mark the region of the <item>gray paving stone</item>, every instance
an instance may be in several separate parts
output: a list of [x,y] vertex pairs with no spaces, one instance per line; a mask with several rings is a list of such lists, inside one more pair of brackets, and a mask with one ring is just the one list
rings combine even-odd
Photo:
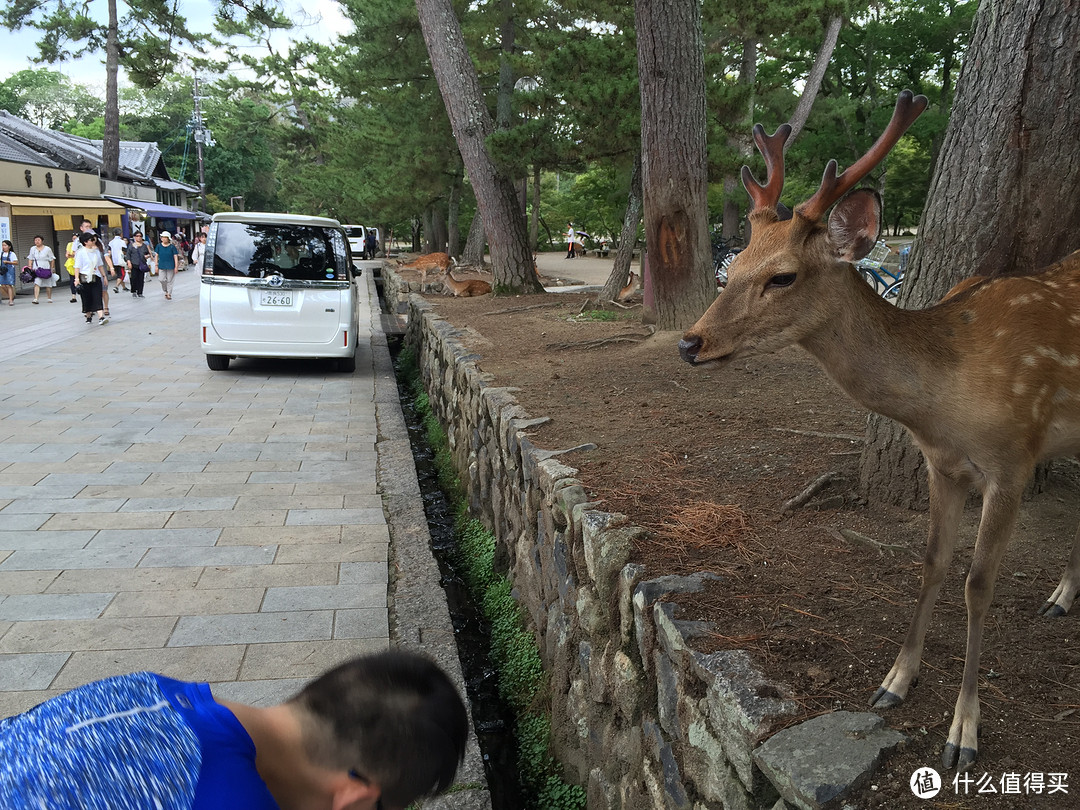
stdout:
[[385,517],[381,507],[365,509],[289,509],[286,525],[326,525],[385,524]]
[[342,585],[351,584],[369,584],[386,583],[388,579],[388,569],[386,563],[382,561],[375,562],[358,562],[342,563],[340,567],[339,581]]
[[333,625],[333,610],[266,613],[220,614],[213,616],[189,616],[181,617],[168,643],[169,647],[237,644],[247,644],[328,639],[332,637]]
[[177,679],[195,681],[224,681],[237,679],[246,649],[244,645],[220,645],[211,647],[166,648],[147,650],[127,650],[83,651],[72,653],[66,664],[51,685],[55,689],[69,689],[91,681],[131,672],[150,671]]
[[385,561],[387,557],[387,545],[375,543],[359,544],[353,543],[327,543],[318,545],[292,544],[280,546],[274,564],[333,563],[360,562],[376,562]]
[[279,510],[227,510],[181,511],[173,512],[166,525],[170,528],[248,526],[277,526],[284,525],[287,514],[285,509]]
[[389,638],[388,614],[385,609],[371,609],[339,610],[335,612],[334,632],[332,636],[336,639],[356,639]]
[[221,530],[218,545],[257,545],[274,544],[279,545],[301,543],[340,543],[342,538],[342,526],[278,526],[256,527],[226,527]]
[[138,618],[18,622],[14,623],[0,639],[0,652],[10,653],[149,648],[163,647],[176,624],[175,617],[147,618]]
[[0,619],[16,622],[25,621],[50,620],[90,619],[100,616],[114,597],[115,593],[79,593],[77,594],[24,594],[7,596],[0,604]]
[[92,592],[96,590],[113,591],[150,591],[191,588],[196,587],[204,573],[204,569],[200,567],[188,568],[91,569],[83,570],[65,570],[59,573],[45,591],[52,593],[67,593]]
[[266,590],[260,588],[201,589],[192,587],[180,590],[133,591],[118,593],[104,613],[104,617],[115,618],[134,616],[160,616],[213,615],[223,613],[254,613],[259,611]]
[[[90,529],[96,530],[109,529],[141,529],[162,528],[169,518],[169,513],[157,512],[153,513],[115,512],[93,513],[84,512],[80,513],[67,513],[53,515],[40,526],[44,531]],[[89,503],[94,499],[86,499]]]
[[51,515],[45,514],[14,514],[6,515],[0,512],[0,531],[33,531],[38,529],[48,521]]
[[212,695],[218,700],[224,700],[256,706],[265,707],[283,703],[302,689],[309,679],[269,679],[271,680],[239,681],[211,685]]
[[124,501],[117,499],[88,499],[74,498],[72,499],[46,499],[16,500],[11,503],[0,512],[0,521],[5,515],[16,514],[34,514],[76,512],[115,512],[123,505]]
[[[261,609],[264,612],[362,608],[387,608],[387,591],[385,582],[377,583],[343,584],[327,586],[273,587],[267,590]],[[0,604],[0,616],[4,607]]]
[[198,588],[236,588],[336,584],[338,580],[338,567],[336,563],[324,561],[310,564],[290,564],[282,563],[279,558],[273,565],[231,567],[227,566],[206,568],[198,582]]
[[18,550],[39,549],[64,549],[68,550],[84,548],[97,534],[91,530],[79,531],[0,531],[0,549]]
[[221,533],[221,529],[209,528],[175,529],[164,528],[159,529],[125,530],[105,530],[98,532],[86,546],[91,549],[108,547],[117,548],[127,547],[148,549],[154,547],[202,547],[215,545]]
[[[55,570],[49,571],[32,571],[0,572],[0,593],[9,595],[29,593],[43,593],[56,579],[61,572]],[[4,554],[0,551],[0,560],[4,559]]]
[[0,655],[0,684],[5,691],[39,690],[48,689],[59,671],[71,654],[67,652],[46,653],[8,654]]
[[221,566],[267,565],[273,562],[277,551],[277,546],[204,546],[188,548],[150,548],[138,566],[143,568],[154,567]]
[[58,550],[30,550],[16,551],[0,565],[0,571],[54,569],[76,569],[131,568],[135,566],[145,553],[145,549],[109,548],[96,549]]
[[180,497],[162,498],[140,497],[136,496],[128,499],[122,506],[120,511],[166,511],[170,512],[179,511],[204,511],[233,509],[237,499],[233,497]]

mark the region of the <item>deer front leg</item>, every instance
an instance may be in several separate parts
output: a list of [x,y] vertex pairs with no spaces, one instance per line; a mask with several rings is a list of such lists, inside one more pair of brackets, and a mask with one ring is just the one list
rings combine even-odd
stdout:
[[956,767],[958,772],[966,771],[974,762],[977,755],[980,712],[978,696],[978,680],[983,630],[987,613],[993,597],[996,576],[1010,538],[1018,511],[1023,483],[1006,491],[991,485],[984,493],[983,509],[971,566],[966,583],[965,592],[968,617],[965,662],[962,681],[947,742],[942,753],[942,763],[946,769]]
[[908,632],[891,670],[869,701],[873,708],[890,708],[900,704],[917,678],[927,629],[935,603],[952,557],[957,531],[968,489],[966,479],[958,480],[938,471],[929,461],[930,523],[920,593]]
[[1049,617],[1060,617],[1067,613],[1080,590],[1080,527],[1078,527],[1070,557],[1061,581],[1054,592],[1039,610],[1039,614]]

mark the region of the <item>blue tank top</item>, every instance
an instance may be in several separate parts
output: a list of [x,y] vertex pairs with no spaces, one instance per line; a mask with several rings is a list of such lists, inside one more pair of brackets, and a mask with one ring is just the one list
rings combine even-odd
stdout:
[[214,700],[207,684],[183,682],[150,673],[136,673],[87,684],[50,700],[22,714],[0,720],[0,810],[24,810],[37,807],[61,810],[139,810],[156,807],[165,810],[279,810],[255,768],[255,744],[234,715]]

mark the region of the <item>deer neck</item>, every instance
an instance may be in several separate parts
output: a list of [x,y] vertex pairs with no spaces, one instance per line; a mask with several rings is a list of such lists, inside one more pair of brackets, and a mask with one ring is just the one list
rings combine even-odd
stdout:
[[951,334],[939,308],[928,310],[904,310],[884,301],[854,272],[842,273],[842,289],[836,291],[834,310],[819,328],[798,342],[815,357],[832,380],[856,401],[868,409],[893,419],[916,431],[920,429],[929,404],[934,401],[940,388],[935,384],[954,362],[957,355],[952,343]]

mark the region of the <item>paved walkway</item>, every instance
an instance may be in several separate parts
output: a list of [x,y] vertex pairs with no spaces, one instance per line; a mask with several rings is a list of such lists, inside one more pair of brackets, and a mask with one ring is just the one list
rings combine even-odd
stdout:
[[174,300],[165,302],[158,284],[148,279],[145,300],[113,293],[110,324],[86,326],[66,288],[56,288],[52,305],[19,295],[14,307],[0,306],[0,680],[0,717],[23,710],[48,697],[89,680],[143,668],[175,677],[211,681],[218,696],[260,704],[281,700],[307,679],[350,655],[388,646],[387,588],[388,529],[376,483],[375,385],[371,343],[371,268],[361,285],[361,339],[356,374],[342,376],[329,362],[235,361],[228,372],[209,372],[197,342],[198,275],[178,273]]

